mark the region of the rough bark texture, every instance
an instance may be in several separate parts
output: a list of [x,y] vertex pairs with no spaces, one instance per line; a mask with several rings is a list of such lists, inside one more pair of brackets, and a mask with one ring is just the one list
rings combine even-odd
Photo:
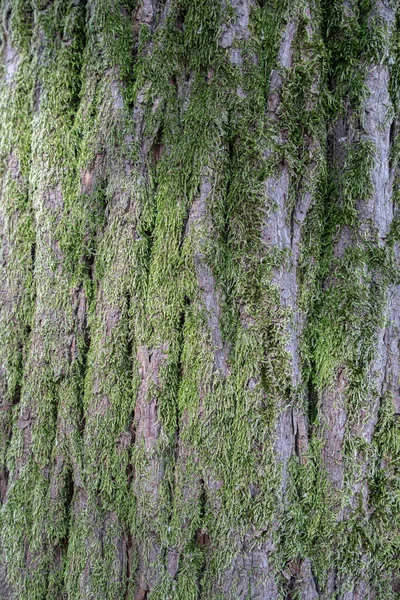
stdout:
[[400,595],[400,283],[400,171],[400,9],[394,0],[1,0],[0,249],[0,596],[1,600],[391,600]]

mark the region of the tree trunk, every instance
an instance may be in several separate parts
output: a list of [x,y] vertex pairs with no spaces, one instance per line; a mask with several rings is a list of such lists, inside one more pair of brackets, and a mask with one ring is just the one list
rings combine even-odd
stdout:
[[400,279],[399,161],[400,9],[394,0],[1,0],[2,44],[0,155],[0,598],[4,600],[332,600],[388,600],[400,597]]

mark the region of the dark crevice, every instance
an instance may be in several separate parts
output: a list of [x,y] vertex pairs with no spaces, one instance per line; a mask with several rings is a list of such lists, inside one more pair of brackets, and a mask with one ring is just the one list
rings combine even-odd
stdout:
[[307,398],[308,418],[307,420],[308,424],[308,435],[309,439],[311,439],[313,432],[314,425],[317,419],[318,413],[318,393],[311,381],[309,381],[307,390],[308,392]]
[[[180,433],[181,435],[180,426],[180,415],[177,409],[176,427],[175,430],[175,439],[174,460],[174,471],[176,471],[176,467],[179,456],[179,451]],[[174,493],[174,489],[173,488],[172,490],[172,497]],[[172,487],[174,488],[174,484],[172,484]]]
[[334,577],[333,586],[333,593],[335,594],[334,597],[336,597],[336,593],[340,591],[338,588],[338,575],[337,570],[335,567],[333,570],[333,579]]
[[189,9],[189,3],[183,6],[180,6],[179,11],[176,16],[175,25],[178,30],[183,31],[185,22]]
[[162,157],[165,149],[165,146],[163,142],[163,129],[162,124],[158,129],[152,148],[152,165],[156,165]]
[[[150,273],[150,266],[154,243],[154,229],[148,228],[139,231],[140,238],[144,239],[146,244],[146,264],[145,268],[146,272],[146,279],[148,280]],[[146,283],[147,285],[147,280]]]
[[182,223],[180,240],[179,245],[179,252],[181,252],[184,243],[189,233],[188,228],[189,221],[190,217],[190,208],[186,213],[185,217],[183,219]]
[[125,548],[126,558],[126,585],[125,600],[128,600],[130,592],[131,567],[133,545],[133,536],[129,531],[126,536]]
[[[29,339],[32,332],[32,324],[29,322],[25,324],[24,332],[25,334],[25,339]],[[20,348],[23,349],[23,347]]]
[[[5,464],[0,472],[0,506],[4,504],[5,500],[6,500],[8,487],[9,477],[9,471],[6,465]],[[10,435],[11,431],[7,433]]]
[[[126,296],[126,311],[128,322],[128,328],[127,326],[128,335],[126,352],[128,361],[128,373],[131,375],[133,371],[134,361],[134,332],[130,321],[132,308],[132,296],[128,293]],[[134,410],[130,417],[128,428],[128,433],[130,436],[130,446],[134,445],[136,436],[135,421]],[[129,461],[126,468],[126,474],[128,486],[130,486],[133,480],[134,473],[132,464]]]
[[87,371],[89,354],[91,343],[91,339],[90,330],[87,321],[87,312],[85,312],[84,335],[85,348],[84,349],[81,361],[80,370],[80,388],[81,386],[80,396],[81,400],[79,406],[79,410],[80,412],[77,425],[81,436],[83,436],[85,429],[86,425],[85,412],[82,399],[84,395],[84,387],[85,375]]
[[[79,71],[79,85],[70,103],[70,107],[72,108],[73,116],[73,123],[78,116],[78,112],[81,101],[84,81],[84,70],[85,66],[83,60],[84,50],[87,44],[87,32],[86,28],[87,12],[87,0],[74,0],[75,8],[82,8],[81,13],[81,21],[79,30],[80,34],[80,53],[81,61],[78,67]],[[67,43],[65,39],[63,43]]]
[[301,563],[301,559],[295,559],[288,564],[288,571],[287,578],[288,576],[287,582],[285,586],[284,596],[284,600],[295,600],[298,596],[298,583],[301,582],[300,571]]
[[[143,269],[144,273],[143,278],[143,287],[147,289],[150,276],[152,258],[155,234],[157,214],[157,205],[155,205],[152,212],[153,212],[150,222],[145,217],[142,225],[139,217],[138,228],[139,237],[144,240],[146,247],[144,251],[145,256],[143,258]],[[152,200],[153,202],[157,192],[157,184],[155,184],[155,189],[151,190]],[[146,298],[143,298],[143,307],[146,303]],[[152,327],[150,323],[148,328]]]
[[[87,370],[91,343],[91,336],[87,316],[88,308],[86,304],[85,309],[85,313],[83,317],[83,321],[81,325],[83,329],[84,346],[79,366],[79,372],[80,392],[79,396],[81,400],[79,404],[79,415],[77,425],[79,433],[83,436],[86,424],[85,413],[82,399],[84,395],[84,383]],[[88,257],[89,266],[88,268],[90,281],[92,279],[92,271],[93,265],[92,258]],[[81,283],[82,294],[83,292],[83,287]]]
[[394,162],[396,158],[394,155],[393,151],[396,139],[397,139],[398,133],[398,124],[397,119],[393,119],[390,126],[389,137],[389,147],[390,151],[389,168],[391,172],[396,166],[396,163]]
[[12,12],[11,6],[9,6],[6,10],[5,14],[3,17],[3,29],[7,36],[10,35],[10,28]]
[[[199,597],[202,597],[203,583],[206,568],[206,551],[210,546],[211,542],[209,534],[202,527],[195,533],[195,545],[199,548],[203,550],[203,559],[197,576],[199,591]],[[203,524],[205,516],[207,499],[204,479],[202,477],[199,482],[201,489],[199,500],[199,522]]]
[[319,584],[318,579],[316,575],[312,566],[311,567],[311,574],[318,596],[321,594],[321,590]]
[[294,428],[294,448],[296,456],[300,459],[301,459],[301,454],[300,441],[299,430],[297,425],[294,425],[293,430]]
[[[126,353],[127,357],[127,370],[130,378],[133,372],[134,356],[134,331],[131,323],[132,301],[132,297],[129,291],[126,295],[126,299],[127,335]],[[135,413],[133,408],[129,418],[128,429],[129,443],[128,458],[125,473],[127,485],[127,493],[131,493],[131,488],[134,477],[134,470],[131,458],[131,449],[135,443],[136,434],[135,421]],[[126,576],[126,589],[124,598],[128,600],[130,592],[130,582],[132,574],[131,569],[133,546],[133,537],[131,531],[127,531],[125,544]]]
[[126,354],[127,354],[130,372],[132,371],[133,365],[133,357],[134,337],[130,321],[131,317],[132,305],[131,307],[132,302],[132,298],[130,293],[126,293],[126,313],[128,321],[128,325],[127,330],[128,334]]
[[30,338],[31,330],[31,326],[28,322],[24,327],[24,331],[22,339],[19,339],[18,346],[18,379],[16,382],[13,390],[9,390],[11,398],[9,402],[1,406],[0,410],[5,411],[11,409],[19,404],[21,400],[22,386],[22,382],[24,362],[24,350],[27,345]]
[[[294,242],[294,233],[296,225],[295,215],[296,209],[296,203],[290,213],[290,249],[293,257],[294,251],[295,253]],[[296,189],[296,201],[298,200],[297,191]],[[297,266],[296,264],[294,268],[298,267]]]
[[[128,486],[129,488],[132,484],[134,479],[134,471],[133,466],[131,462],[128,462],[126,469],[126,474]],[[136,432],[134,426],[134,421],[133,416],[129,427],[129,431],[131,434],[131,444],[132,446],[135,442]]]
[[204,530],[198,530],[196,534],[196,543],[198,547],[202,548],[206,548],[210,546],[210,537],[208,533],[203,531]]
[[182,334],[183,334],[186,316],[187,310],[190,306],[191,305],[191,301],[189,297],[185,295],[183,299],[183,302],[181,311],[179,319],[179,329]]
[[15,406],[19,404],[21,399],[21,387],[22,389],[21,381],[18,381],[15,387],[15,388],[12,401],[12,406]]
[[296,578],[293,574],[288,582],[287,589],[285,595],[285,600],[295,600],[295,596],[294,596],[296,589]]
[[138,60],[139,40],[139,29],[137,18],[136,20],[137,10],[130,14],[130,15],[126,13],[126,17],[133,24],[131,32],[132,37],[129,44],[131,55],[130,54],[129,67],[122,73],[120,73],[122,78],[122,92],[125,106],[127,110],[132,111],[134,108],[135,100],[131,91],[134,83],[136,70],[135,68]]
[[80,417],[78,420],[78,430],[81,435],[82,436],[83,436],[86,426],[86,421],[85,414],[83,409],[82,407]]
[[33,242],[31,246],[31,267],[32,273],[33,273],[35,269],[36,253],[36,242]]
[[40,82],[36,80],[35,84],[34,95],[34,103],[33,110],[35,113],[40,111],[40,103],[42,92],[42,86]]
[[145,237],[150,241],[152,242],[153,240],[153,231],[149,229],[147,229],[142,232]]
[[[183,298],[182,305],[177,326],[179,337],[179,348],[176,367],[176,399],[179,395],[179,388],[184,378],[184,368],[183,359],[185,324],[187,312],[191,304],[191,300],[186,294]],[[176,471],[178,467],[178,463],[180,447],[181,423],[181,415],[179,411],[178,405],[176,405],[175,441],[173,461],[173,466],[174,476],[171,480],[170,488],[171,504],[173,504],[175,491]],[[168,550],[166,547],[163,552],[163,558],[166,563],[168,560]],[[169,520],[173,517],[171,512]]]
[[84,257],[84,261],[86,269],[87,274],[90,281],[93,282],[94,280],[94,271],[95,257],[95,253],[93,252]]
[[72,471],[68,471],[67,477],[66,478],[65,489],[64,506],[68,509],[68,514],[66,530],[65,535],[58,543],[54,548],[54,555],[55,565],[60,566],[67,552],[69,543],[69,533],[71,525],[71,511],[72,503],[74,495],[74,485]]
[[[182,358],[183,354],[184,342],[184,336],[185,322],[188,309],[190,307],[191,301],[189,297],[185,296],[183,300],[183,303],[179,319],[178,327],[180,336],[179,351],[177,363],[177,397],[179,392],[179,387],[183,379],[184,375],[184,367]],[[175,452],[175,465],[178,458],[179,449],[180,431],[180,415],[177,408],[176,425]]]

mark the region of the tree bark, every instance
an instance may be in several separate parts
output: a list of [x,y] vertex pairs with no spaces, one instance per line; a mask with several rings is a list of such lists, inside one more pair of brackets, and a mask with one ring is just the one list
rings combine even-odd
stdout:
[[400,478],[400,284],[399,173],[400,11],[397,0],[3,0],[0,140],[0,598],[7,600],[296,600],[390,600],[400,596]]

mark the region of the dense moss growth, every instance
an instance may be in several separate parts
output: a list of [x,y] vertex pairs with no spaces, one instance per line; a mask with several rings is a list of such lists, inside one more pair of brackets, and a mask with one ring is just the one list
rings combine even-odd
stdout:
[[2,37],[0,156],[0,339],[0,597],[7,599],[185,600],[210,599],[395,599],[399,590],[399,354],[398,203],[399,15],[395,1],[175,0],[5,0],[1,3]]

